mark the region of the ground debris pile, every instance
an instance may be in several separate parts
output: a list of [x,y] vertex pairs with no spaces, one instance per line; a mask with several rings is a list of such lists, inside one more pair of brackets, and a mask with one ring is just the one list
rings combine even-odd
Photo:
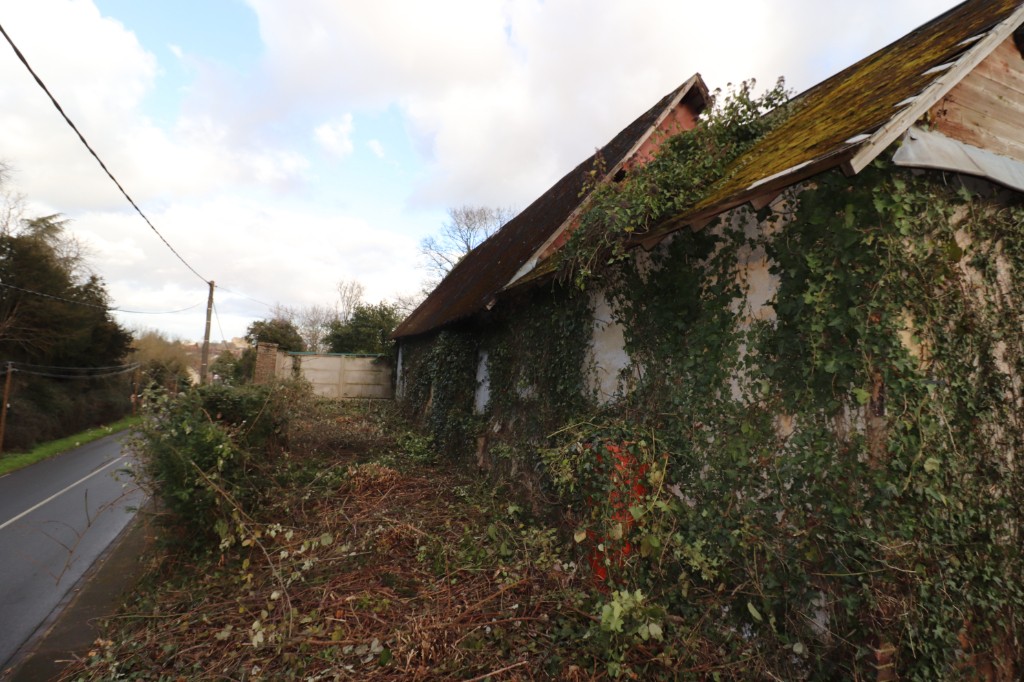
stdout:
[[[522,508],[448,464],[411,463],[425,458],[402,453],[402,439],[379,438],[381,451],[330,453],[311,445],[308,430],[301,440],[309,453],[288,452],[265,474],[260,509],[236,508],[218,547],[188,554],[168,548],[155,561],[151,576],[86,657],[65,671],[64,680],[132,679],[137,680],[234,679],[256,680],[587,679],[605,674],[604,666],[574,641],[595,624],[580,589],[590,578],[578,573],[572,540],[529,518]],[[378,420],[362,405],[348,405],[333,419],[318,418],[317,425],[332,442],[357,442],[356,434],[326,433],[326,427],[378,434]]]

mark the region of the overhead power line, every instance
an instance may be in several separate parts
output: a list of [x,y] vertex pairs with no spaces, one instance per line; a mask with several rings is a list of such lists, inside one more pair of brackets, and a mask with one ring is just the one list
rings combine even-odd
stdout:
[[103,372],[128,369],[138,366],[138,363],[134,363],[111,366],[89,367],[79,367],[57,366],[42,365],[15,361],[3,361],[3,364],[8,364],[13,365],[18,368],[28,368],[36,370],[63,371]]
[[0,23],[0,31],[12,48],[16,55],[48,97],[57,110],[76,134],[86,148],[97,161],[102,169],[114,183],[130,204],[165,245],[188,269],[205,283],[211,283],[204,277],[183,258],[160,232],[131,197],[88,142],[83,135],[65,112],[60,104],[31,66],[27,59],[13,41]]
[[185,308],[169,311],[139,311],[88,303],[31,290],[0,282],[0,286],[21,292],[66,303],[89,308],[135,314],[150,314],[154,315],[167,314],[175,314],[188,311],[198,307],[203,304],[201,302]]
[[[121,366],[100,368],[78,367],[53,367],[14,362],[5,362],[3,376],[9,371],[18,373],[49,378],[70,379],[89,379],[104,378],[126,374],[135,371],[140,365],[136,363]],[[85,372],[72,375],[68,372]],[[106,370],[100,373],[95,370]]]
[[237,295],[264,306],[269,309],[273,309],[275,307],[273,305],[252,297],[240,292],[234,291],[223,286],[217,285],[216,288],[227,293],[233,294]]
[[220,321],[219,314],[217,310],[215,303],[213,306],[213,310],[217,323],[219,329],[221,334],[222,342],[226,342],[226,339],[224,335],[223,328]]

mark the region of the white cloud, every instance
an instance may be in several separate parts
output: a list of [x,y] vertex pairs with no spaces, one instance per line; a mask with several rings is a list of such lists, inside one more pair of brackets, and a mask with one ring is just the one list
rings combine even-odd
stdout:
[[354,149],[352,138],[354,130],[354,123],[352,114],[348,113],[339,119],[331,122],[326,122],[315,128],[314,136],[318,143],[326,150],[339,158],[343,158],[351,154]]
[[697,5],[670,0],[639,0],[633,3],[586,0],[436,0],[430,4],[399,1],[315,0],[284,4],[270,0],[247,0],[258,16],[271,78],[283,101],[317,101],[350,107],[400,107],[432,168],[419,187],[418,198],[430,204],[479,203],[524,205],[656,101],[695,72],[701,72],[712,88],[753,77],[766,87],[782,74],[797,90],[805,88],[930,18],[957,0],[872,0],[846,5],[809,0],[751,0]]
[[[422,275],[410,266],[418,257],[418,240],[385,226],[373,226],[359,218],[262,199],[226,196],[194,203],[180,203],[149,215],[165,236],[173,236],[174,248],[204,276],[215,279],[220,289],[216,297],[220,313],[237,313],[250,321],[268,316],[269,310],[255,301],[303,306],[328,303],[334,299],[337,282],[343,279],[357,279],[367,288],[367,300],[383,300],[417,288]],[[93,247],[92,265],[106,277],[113,300],[119,308],[148,311],[174,310],[205,301],[207,291],[202,281],[190,274],[135,213],[98,211],[80,215],[74,223],[75,232]],[[188,338],[201,337],[206,308],[202,307],[177,316],[124,316],[135,324],[153,324],[154,320]],[[222,321],[229,336],[238,336],[245,327]]]
[[[4,25],[88,139],[167,238],[199,271],[223,284],[216,303],[229,337],[268,311],[248,298],[298,305],[330,301],[339,278],[360,279],[372,300],[417,289],[418,239],[437,228],[436,222],[416,222],[407,205],[437,208],[468,203],[524,206],[668,91],[699,70],[712,87],[754,76],[767,86],[780,74],[802,90],[953,5],[957,0],[863,0],[859,3],[751,0],[699,4],[665,0],[437,0],[427,3],[398,0],[246,0],[259,20],[261,61],[229,68],[209,60],[198,42],[167,36],[143,46],[127,26],[102,16],[90,0],[9,0],[4,3]],[[126,204],[10,51],[0,59],[0,159],[15,162],[17,185],[39,206],[73,216],[75,229],[94,245],[95,267],[106,279],[117,304],[130,309],[174,309],[205,301],[205,286],[184,269]],[[377,189],[386,207],[366,207],[374,197],[345,195],[346,185],[314,155],[304,156],[312,140],[339,157],[353,155],[356,117],[373,155],[397,159]],[[154,54],[167,45],[187,76],[186,98],[154,120],[147,115],[164,73]],[[203,329],[203,306],[191,314],[140,319],[195,339]],[[401,155],[409,142],[422,156],[423,166]]]
[[[101,16],[92,3],[81,0],[31,0],[5,4],[4,25],[64,109],[109,168],[138,202],[169,201],[181,196],[209,196],[242,181],[288,188],[302,180],[308,163],[295,152],[280,149],[257,139],[239,139],[233,132],[234,124],[202,112],[179,117],[175,127],[162,128],[142,112],[145,99],[152,92],[159,70],[155,57],[120,22]],[[0,158],[14,161],[17,182],[30,197],[40,198],[68,213],[80,208],[120,207],[125,201],[24,68],[12,55],[4,55],[0,64]]]

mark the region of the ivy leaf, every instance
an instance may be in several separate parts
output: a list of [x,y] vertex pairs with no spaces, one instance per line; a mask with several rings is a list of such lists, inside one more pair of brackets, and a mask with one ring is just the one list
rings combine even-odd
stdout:
[[749,612],[756,622],[763,622],[763,618],[761,614],[758,610],[752,603],[748,601],[747,606]]
[[925,460],[923,467],[927,473],[935,473],[939,471],[941,467],[941,462],[937,459],[933,457],[930,457]]
[[936,491],[930,487],[925,487],[925,493],[937,501],[945,505],[949,502],[943,494]]
[[581,529],[576,530],[573,537],[575,542],[578,544],[583,542],[586,538],[587,534],[586,530],[581,528]]
[[866,405],[870,398],[870,394],[867,390],[860,388],[854,388],[852,391],[859,405]]

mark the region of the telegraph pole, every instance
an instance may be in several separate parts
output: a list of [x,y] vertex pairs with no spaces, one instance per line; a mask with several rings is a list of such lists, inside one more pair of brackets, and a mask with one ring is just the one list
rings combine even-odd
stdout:
[[209,291],[204,338],[203,342],[201,359],[200,374],[200,385],[206,385],[208,378],[209,350],[209,344],[211,329],[211,318],[213,305],[215,284],[212,279],[209,283]]
[[132,392],[131,398],[132,416],[136,416],[141,380],[141,367],[137,366],[133,372],[131,388]]
[[2,453],[6,422],[7,411],[10,393],[12,377],[14,371],[12,362],[7,362],[2,406],[0,406],[0,453]]

